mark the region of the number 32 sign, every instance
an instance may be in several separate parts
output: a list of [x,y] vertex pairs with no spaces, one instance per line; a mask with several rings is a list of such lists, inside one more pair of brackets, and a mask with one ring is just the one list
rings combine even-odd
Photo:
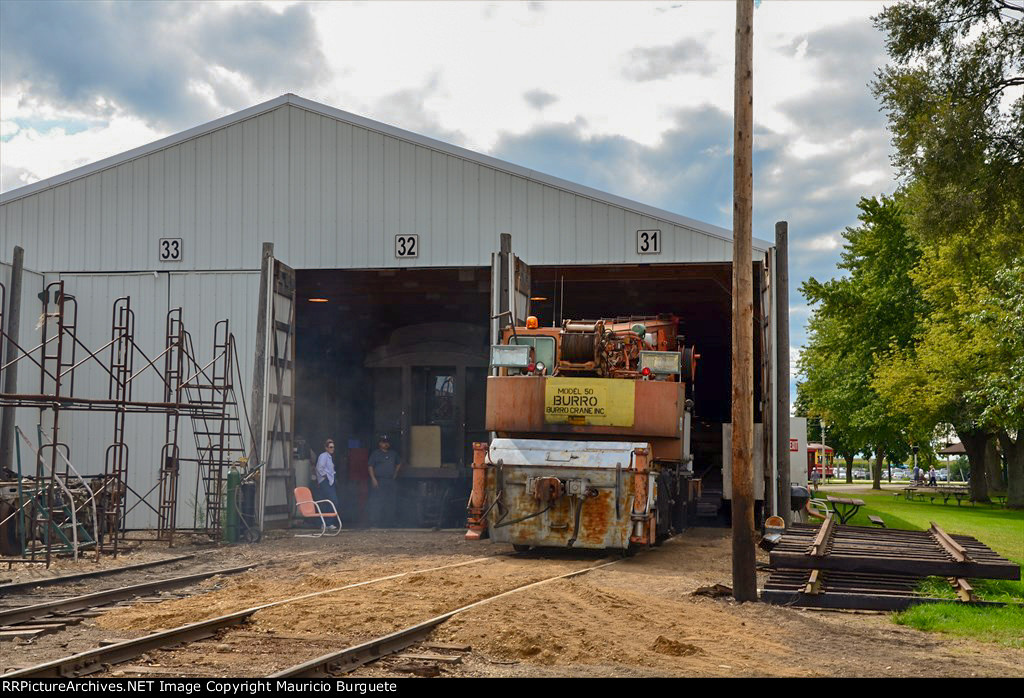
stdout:
[[395,235],[395,258],[415,258],[419,256],[419,245],[418,234],[412,234],[408,235]]
[[181,238],[160,238],[158,244],[158,259],[162,262],[173,262],[182,260],[183,247]]

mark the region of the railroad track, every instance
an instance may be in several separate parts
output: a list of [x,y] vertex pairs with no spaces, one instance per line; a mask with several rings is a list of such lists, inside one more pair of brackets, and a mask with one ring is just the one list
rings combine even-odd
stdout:
[[[236,574],[254,568],[255,564],[251,564],[210,570],[192,574],[108,589],[92,593],[9,608],[0,611],[0,633],[16,630],[18,625],[31,621],[46,618],[60,619],[72,614],[99,608],[122,601],[149,596],[157,592],[175,588],[186,587],[215,576]],[[86,616],[78,615],[81,619]]]
[[[522,558],[520,554],[499,554],[438,566],[404,571],[266,603],[206,620],[152,633],[143,637],[117,642],[56,660],[4,674],[4,678],[74,677],[103,671],[152,651],[174,647],[188,650],[193,644],[215,636],[228,629],[234,632],[259,612],[364,587],[405,579],[420,579],[420,576],[505,558]],[[343,673],[421,642],[435,628],[454,616],[483,604],[548,583],[584,574],[623,561],[616,559],[553,575],[505,589],[394,632],[387,633],[340,651],[326,652],[276,672],[271,676],[324,676]],[[313,654],[337,645],[338,637],[280,635],[267,637],[268,641],[300,641],[299,647]],[[160,673],[173,676],[176,669],[161,659],[161,669],[157,671],[141,666],[128,667],[125,673]],[[186,661],[182,666],[182,673],[195,669]],[[285,655],[272,647],[269,656]],[[248,647],[252,646],[250,633],[246,638]]]
[[159,560],[87,572],[56,576],[21,582],[0,584],[0,598],[5,598],[11,594],[16,594],[28,590],[64,584],[73,584],[97,578],[115,575],[121,575],[144,569],[191,560],[195,558],[196,554],[188,554]]
[[498,593],[419,623],[336,652],[329,653],[270,675],[270,678],[328,677],[347,673],[361,666],[406,649],[425,640],[435,628],[457,615],[488,603],[549,583],[582,575],[621,562],[620,558],[551,577]]

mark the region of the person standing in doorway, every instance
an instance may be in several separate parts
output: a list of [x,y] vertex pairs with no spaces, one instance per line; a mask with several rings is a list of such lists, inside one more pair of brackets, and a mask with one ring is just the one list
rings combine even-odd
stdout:
[[[318,458],[316,466],[316,500],[329,500],[334,506],[340,519],[340,509],[335,488],[336,470],[333,458],[336,443],[331,439],[327,439],[324,445],[324,451]],[[328,530],[336,530],[338,526],[332,523],[328,526]],[[322,511],[329,512],[327,505],[323,505]]]
[[377,448],[370,456],[368,462],[368,470],[371,487],[371,508],[374,526],[379,527],[392,526],[395,522],[397,485],[397,478],[402,466],[397,453],[392,450],[388,435],[380,435]]

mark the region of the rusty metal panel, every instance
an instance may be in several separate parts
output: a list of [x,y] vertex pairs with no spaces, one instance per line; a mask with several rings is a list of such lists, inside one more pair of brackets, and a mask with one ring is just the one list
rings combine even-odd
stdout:
[[583,500],[578,537],[572,547],[591,549],[626,549],[629,545],[631,522],[630,514],[634,493],[634,472],[624,469],[618,473],[614,469],[602,468],[587,469],[552,467],[506,467],[498,478],[493,470],[488,478],[487,501],[494,501],[500,483],[503,504],[508,508],[492,507],[488,517],[488,526],[491,538],[497,542],[546,547],[566,547],[575,530],[574,498],[560,497],[546,513],[504,527],[501,521],[514,521],[544,508],[526,488],[527,479],[533,477],[585,478],[597,491],[597,496]]
[[600,434],[645,437],[663,437],[680,438],[684,398],[684,384],[659,381],[635,381],[634,422],[632,427],[587,425],[547,424],[544,417],[545,383],[548,377],[534,376],[492,376],[487,378],[486,429],[503,433],[532,434],[548,433],[590,435]]

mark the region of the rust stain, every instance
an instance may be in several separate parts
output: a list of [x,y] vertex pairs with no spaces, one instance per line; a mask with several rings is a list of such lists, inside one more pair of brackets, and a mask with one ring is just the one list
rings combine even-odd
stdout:
[[615,520],[615,513],[614,492],[609,490],[599,490],[597,497],[587,499],[584,503],[581,518],[581,530],[579,538],[580,542],[588,544],[604,545],[611,522]]

